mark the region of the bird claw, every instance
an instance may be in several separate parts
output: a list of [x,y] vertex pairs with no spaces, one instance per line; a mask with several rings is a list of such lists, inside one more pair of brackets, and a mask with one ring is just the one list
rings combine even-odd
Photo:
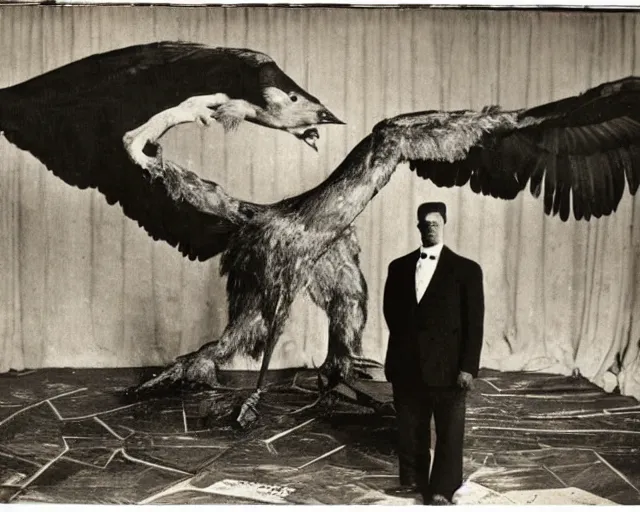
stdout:
[[352,367],[352,378],[356,378],[368,380],[373,380],[374,376],[372,375],[370,371],[375,369],[380,370],[384,370],[384,365],[376,361],[371,359],[358,357],[354,357]]
[[364,369],[365,368],[369,368],[384,369],[384,365],[381,363],[375,360],[359,356],[352,355],[348,357],[353,361],[353,363],[356,367]]
[[183,113],[183,117],[192,121],[201,126],[206,127],[210,126],[213,121],[217,119],[219,108],[229,101],[228,96],[219,92],[219,94],[195,96],[191,97],[179,104],[177,108]]
[[184,379],[184,367],[180,362],[176,362],[165,369],[159,374],[137,386],[133,386],[125,391],[125,396],[132,399],[136,400],[161,396],[165,396],[172,393],[175,389],[176,384]]
[[317,386],[318,392],[319,394],[323,394],[329,386],[327,386],[329,385],[324,383],[323,378],[322,372],[321,370],[317,372]]
[[239,425],[244,429],[254,423],[259,418],[259,413],[257,409],[257,405],[260,399],[262,393],[262,389],[257,389],[242,405],[238,416],[236,420]]
[[208,116],[198,115],[196,119],[196,124],[204,128],[211,126],[214,120],[211,116]]
[[220,123],[226,132],[235,130],[239,125],[247,116],[249,112],[244,102],[240,100],[230,100],[211,109],[211,117]]
[[357,378],[370,380],[374,378],[368,371],[372,369],[383,369],[384,365],[374,360],[352,354],[340,357],[333,357],[324,362],[320,367],[320,371],[328,378],[328,387],[334,387],[341,381],[347,383],[351,382]]
[[167,395],[177,390],[182,390],[186,387],[195,387],[204,386],[212,388],[220,386],[217,377],[217,367],[215,362],[205,357],[198,356],[197,352],[178,357],[175,362],[167,367],[159,374],[137,386],[127,390],[125,395],[138,398]]

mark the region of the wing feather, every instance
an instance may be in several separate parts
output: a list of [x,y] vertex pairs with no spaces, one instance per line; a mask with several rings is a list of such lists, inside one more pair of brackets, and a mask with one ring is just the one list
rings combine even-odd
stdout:
[[477,194],[482,193],[481,174],[480,169],[475,169],[470,178],[470,187],[473,192]]
[[164,178],[152,180],[150,174],[131,162],[122,144],[122,138],[125,133],[147,121],[151,116],[192,96],[222,92],[231,97],[242,95],[258,103],[265,100],[252,91],[257,91],[255,67],[269,60],[268,56],[247,50],[212,48],[190,43],[163,42],[130,47],[88,57],[0,91],[0,128],[9,141],[32,154],[57,176],[70,185],[83,189],[94,188],[104,195],[109,204],[120,204],[125,215],[136,221],[155,240],[164,240],[190,259],[208,259],[223,251],[231,234],[260,209],[258,205],[233,200],[215,183],[202,179],[170,162],[164,162],[167,167]]
[[556,166],[556,159],[552,157],[547,157],[546,162],[546,170],[544,180],[544,210],[546,214],[550,214],[552,210],[554,195],[557,188],[557,182],[556,175],[557,171]]
[[640,145],[636,145],[630,147],[628,151],[632,165],[625,168],[625,172],[627,180],[631,193],[635,194],[640,184]]
[[572,175],[574,178],[571,185],[572,193],[573,212],[576,220],[581,220],[584,216],[584,206],[582,200],[584,193],[582,189],[586,173],[586,157],[582,155],[578,155],[578,156],[570,160]]
[[[412,169],[419,169],[418,175],[440,186],[464,186],[468,181],[473,192],[511,200],[529,184],[530,193],[536,197],[542,194],[545,213],[568,221],[572,210],[574,218],[587,220],[608,215],[615,211],[624,194],[626,180],[630,194],[635,194],[640,184],[640,77],[629,77],[595,87],[582,94],[529,109],[505,111],[493,106],[482,111],[434,112],[397,116],[379,123],[374,130],[380,137],[390,137],[396,141],[402,160],[409,160]],[[457,179],[470,174],[470,180]]]
[[617,205],[621,200],[623,196],[625,188],[625,168],[631,168],[633,164],[630,157],[628,148],[622,148],[621,150],[615,153],[618,157],[617,166],[617,172],[613,173],[614,183],[614,193],[613,202]]
[[552,208],[553,215],[559,215],[562,220],[567,220],[566,216],[569,210],[570,194],[570,184],[571,182],[569,160],[565,156],[561,156],[556,159],[555,158],[556,182]]
[[593,163],[594,161],[593,157],[587,156],[584,161],[585,163],[584,172],[581,176],[582,180],[581,181],[582,203],[583,209],[583,218],[587,221],[591,219],[593,211],[592,211],[595,201],[593,187]]

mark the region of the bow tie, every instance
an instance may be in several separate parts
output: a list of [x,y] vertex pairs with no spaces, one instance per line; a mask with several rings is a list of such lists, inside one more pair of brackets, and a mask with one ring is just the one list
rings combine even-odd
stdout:
[[426,259],[428,256],[430,260],[435,260],[437,259],[435,255],[429,255],[426,253],[421,253],[420,256],[421,259]]

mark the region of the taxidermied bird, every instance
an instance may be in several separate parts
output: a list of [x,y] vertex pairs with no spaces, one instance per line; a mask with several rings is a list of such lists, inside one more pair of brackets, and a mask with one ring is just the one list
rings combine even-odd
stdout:
[[636,194],[640,181],[640,78],[631,77],[592,88],[583,94],[530,109],[507,111],[492,106],[480,112],[468,111],[445,112],[433,111],[404,114],[379,122],[322,184],[307,192],[271,205],[259,206],[241,201],[236,209],[252,212],[230,237],[222,256],[222,271],[228,275],[227,287],[230,321],[220,339],[178,359],[161,374],[140,386],[141,391],[183,380],[216,385],[214,366],[227,360],[239,350],[254,356],[264,353],[262,369],[252,401],[259,399],[261,381],[296,294],[304,288],[329,316],[329,341],[327,357],[320,369],[328,378],[329,386],[352,377],[354,368],[366,369],[372,362],[361,357],[363,329],[366,321],[366,283],[360,270],[353,221],[389,180],[399,164],[406,163],[421,177],[445,187],[470,185],[472,192],[512,200],[528,185],[534,197],[544,192],[544,213],[559,216],[564,222],[569,218],[571,202],[576,220],[608,215],[615,211],[624,193],[626,180],[630,194]]
[[[158,155],[146,144],[163,134],[153,132],[159,117],[163,127],[192,122],[208,125],[215,119],[227,130],[233,130],[244,120],[260,125],[289,132],[316,150],[319,134],[316,125],[329,124],[344,124],[313,96],[299,86],[266,54],[248,49],[210,47],[197,43],[165,41],[128,47],[86,57],[0,92],[0,121],[7,137],[26,137],[32,123],[41,123],[40,116],[46,116],[49,124],[90,145],[90,137],[102,148],[108,140],[119,146],[123,138],[131,159],[145,169],[154,168]],[[66,145],[54,149],[62,153],[68,149]],[[87,187],[99,182],[86,182]]]
[[[358,261],[359,247],[352,224],[372,198],[384,187],[400,163],[407,163],[422,177],[440,186],[462,186],[470,182],[472,191],[511,200],[528,185],[535,196],[544,191],[544,212],[568,219],[572,200],[575,219],[589,219],[614,212],[628,183],[630,193],[635,194],[640,180],[640,79],[633,77],[595,87],[583,94],[534,108],[508,111],[493,107],[478,111],[410,113],[382,121],[353,150],[324,182],[311,190],[273,204],[262,205],[231,198],[221,187],[169,161],[151,160],[144,169],[129,160],[125,134],[146,122],[144,141],[157,146],[157,138],[175,125],[176,115],[156,115],[172,106],[156,99],[173,95],[180,71],[169,64],[165,73],[159,63],[157,73],[143,77],[140,82],[158,90],[152,95],[138,94],[131,111],[119,106],[125,92],[122,88],[100,87],[98,96],[92,91],[109,76],[100,76],[100,66],[83,78],[64,79],[64,74],[45,75],[17,88],[17,103],[11,104],[12,89],[0,92],[0,126],[9,140],[38,157],[52,171],[72,185],[97,188],[112,202],[120,202],[126,215],[136,220],[153,238],[165,240],[191,259],[205,260],[221,253],[221,272],[226,275],[229,321],[220,338],[177,360],[156,377],[138,386],[138,392],[151,391],[178,382],[217,384],[217,367],[240,352],[263,359],[254,400],[260,394],[264,375],[296,295],[304,288],[329,317],[328,353],[321,369],[331,383],[351,377],[355,368],[372,364],[362,356],[362,334],[366,319],[367,287]],[[180,100],[192,122],[201,111],[198,101]],[[133,55],[130,62],[120,61],[120,69],[135,69]]]

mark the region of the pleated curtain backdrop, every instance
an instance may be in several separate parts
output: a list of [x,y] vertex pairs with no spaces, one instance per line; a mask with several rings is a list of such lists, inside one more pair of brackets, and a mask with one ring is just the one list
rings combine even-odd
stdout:
[[[493,103],[510,109],[531,106],[578,93],[601,82],[640,73],[640,15],[629,13],[434,10],[422,9],[131,7],[100,7],[0,6],[0,86],[8,86],[90,54],[144,42],[178,39],[261,50],[271,55],[288,74],[349,124],[323,128],[317,154],[289,135],[245,124],[234,134],[224,135],[220,127],[180,126],[164,138],[165,154],[221,185],[233,196],[267,203],[308,190],[323,180],[378,120],[403,112],[430,109],[480,108]],[[450,210],[445,242],[454,250],[479,262],[485,271],[486,333],[482,364],[489,368],[570,373],[575,369],[602,386],[608,369],[618,376],[622,392],[640,397],[640,198],[625,196],[615,216],[586,223],[544,217],[541,201],[526,193],[509,202],[474,195],[469,189],[440,189],[416,177],[404,165],[356,221],[362,264],[370,290],[369,318],[364,341],[366,355],[382,361],[388,336],[381,312],[381,297],[388,262],[419,245],[414,209],[424,200],[444,200]],[[73,189],[54,177],[35,158],[0,140],[0,370],[57,366],[114,367],[163,364],[221,334],[227,320],[224,282],[218,273],[218,258],[205,263],[188,262],[166,243],[154,242],[117,207],[110,207],[97,192]],[[273,360],[274,367],[322,364],[327,346],[327,319],[307,298],[299,296]],[[237,368],[258,368],[256,363],[239,357],[232,365]]]

